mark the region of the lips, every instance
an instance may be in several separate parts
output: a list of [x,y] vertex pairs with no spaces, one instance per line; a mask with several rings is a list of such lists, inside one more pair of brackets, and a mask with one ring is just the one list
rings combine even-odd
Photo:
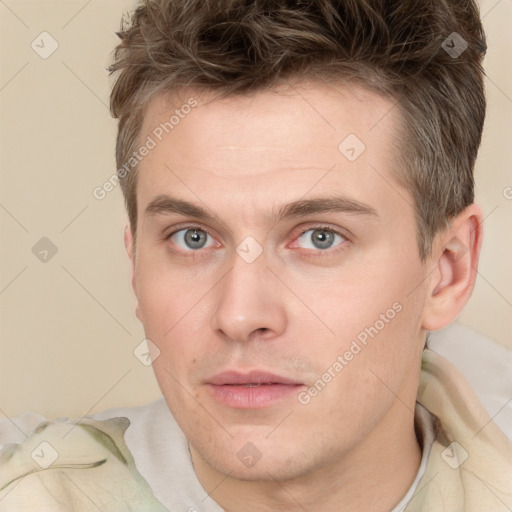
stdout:
[[245,373],[234,371],[227,371],[216,375],[206,381],[206,386],[211,396],[218,402],[229,407],[239,409],[256,409],[268,407],[284,400],[293,398],[303,384],[295,380],[272,373],[256,370]]
[[227,371],[217,375],[208,380],[208,384],[216,385],[249,386],[251,385],[256,386],[278,384],[288,385],[292,386],[296,385],[300,385],[303,383],[271,373],[260,371],[252,371],[243,374],[235,371]]

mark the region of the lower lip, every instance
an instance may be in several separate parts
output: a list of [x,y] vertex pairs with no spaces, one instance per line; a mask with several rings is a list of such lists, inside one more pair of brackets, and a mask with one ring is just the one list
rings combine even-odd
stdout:
[[235,408],[246,409],[256,409],[270,406],[282,400],[290,397],[296,395],[302,385],[275,384],[255,386],[251,387],[234,385],[215,385],[209,384],[207,387],[214,398],[225,405]]

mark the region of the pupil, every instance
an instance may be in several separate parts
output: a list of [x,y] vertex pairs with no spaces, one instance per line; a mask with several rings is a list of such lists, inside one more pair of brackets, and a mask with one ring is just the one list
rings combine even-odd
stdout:
[[204,246],[206,241],[206,237],[204,232],[197,230],[190,230],[185,233],[185,240],[188,246],[195,249],[200,248]]
[[332,232],[325,230],[314,230],[312,233],[312,241],[314,245],[318,248],[322,248],[323,249],[327,248],[331,246],[334,240],[334,236]]

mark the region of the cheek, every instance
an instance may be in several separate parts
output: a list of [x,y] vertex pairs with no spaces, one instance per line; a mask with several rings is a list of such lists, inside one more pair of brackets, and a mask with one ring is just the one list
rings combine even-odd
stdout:
[[[411,321],[408,307],[404,304],[402,309],[394,314],[394,318],[386,324],[382,321],[376,325],[372,315],[368,316],[369,321],[353,320],[338,324],[337,344],[319,343],[314,353],[316,367],[321,369],[316,381],[302,398],[302,403],[308,401],[304,411],[306,415],[302,419],[305,424],[313,418],[324,418],[326,431],[342,431],[348,436],[356,437],[369,432],[390,408],[398,396],[406,403],[415,395],[417,387],[415,363],[418,359],[416,322]],[[377,308],[377,312],[381,312],[381,308]]]
[[406,305],[412,303],[408,294],[411,290],[408,277],[390,269],[381,270],[367,266],[360,269],[352,268],[347,273],[342,269],[320,279],[304,279],[299,275],[289,277],[295,282],[294,291],[312,311],[331,331],[332,336],[342,341],[348,338],[352,338],[376,325],[378,331],[390,330],[388,326],[398,325],[401,318],[400,312]]
[[146,338],[150,339],[160,350],[160,355],[153,363],[153,368],[158,380],[165,379],[165,372],[175,375],[177,366],[174,362],[184,358],[183,348],[184,344],[176,343],[176,336],[187,317],[187,294],[178,292],[182,289],[179,283],[172,279],[155,265],[141,258],[136,274],[138,307]]
[[170,265],[163,251],[157,248],[153,251],[145,248],[138,256],[135,274],[138,304],[142,314],[144,326],[152,331],[153,335],[160,339],[166,337],[187,315],[199,302],[207,284],[204,279],[194,279],[186,269]]
[[[389,257],[387,262],[381,257],[379,265],[369,265],[367,261],[359,267],[351,267],[351,273],[341,271],[324,278],[314,286],[308,280],[296,278],[295,282],[300,284],[294,291],[310,305],[320,321],[330,330],[324,328],[321,336],[305,345],[315,358],[318,367],[327,369],[332,366],[339,356],[343,357],[344,372],[350,374],[351,387],[356,386],[359,380],[363,381],[369,376],[376,379],[370,370],[394,385],[398,385],[410,361],[418,355],[419,340],[423,305],[423,289],[417,285],[421,269],[415,265],[406,266]],[[297,316],[295,320],[300,333],[301,316]]]

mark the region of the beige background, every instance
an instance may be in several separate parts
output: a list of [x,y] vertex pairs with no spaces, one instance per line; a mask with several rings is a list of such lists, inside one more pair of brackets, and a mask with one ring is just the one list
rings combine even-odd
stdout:
[[[94,188],[101,185],[115,172],[114,151],[115,123],[108,114],[109,83],[106,71],[122,13],[131,9],[134,3],[123,0],[56,1],[0,0],[1,67],[0,76],[0,223],[2,235],[0,254],[0,415],[14,416],[30,408],[51,416],[67,415],[73,417],[115,406],[141,404],[160,396],[150,367],[143,366],[132,352],[145,336],[134,314],[134,301],[129,283],[129,269],[122,242],[122,230],[125,218],[120,188],[114,189],[101,202],[91,195]],[[489,105],[487,125],[477,171],[477,198],[484,210],[486,235],[478,282],[474,295],[459,321],[512,348],[509,322],[512,317],[512,225],[512,188],[505,198],[507,187],[512,187],[512,32],[512,0],[485,0],[480,3],[490,46],[486,62]],[[46,262],[40,261],[31,250],[42,237],[50,238],[58,252]],[[59,45],[56,51],[44,60],[31,46],[33,40],[39,53],[49,52],[52,42],[48,36],[39,36],[45,30]]]

